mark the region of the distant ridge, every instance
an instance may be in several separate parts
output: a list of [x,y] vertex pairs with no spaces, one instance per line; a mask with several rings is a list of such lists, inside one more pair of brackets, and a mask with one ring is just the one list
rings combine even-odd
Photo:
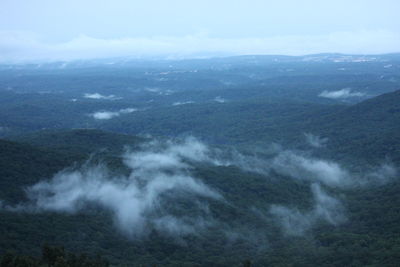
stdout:
[[151,65],[155,63],[162,64],[180,63],[197,62],[198,64],[206,62],[217,63],[251,63],[255,60],[265,63],[272,62],[302,62],[306,61],[310,62],[357,62],[380,61],[384,62],[391,61],[400,61],[400,51],[399,53],[377,54],[352,54],[330,53],[325,53],[302,55],[298,56],[282,55],[225,55],[219,56],[213,54],[209,55],[186,57],[171,56],[159,57],[117,57],[90,59],[73,60],[65,61],[61,60],[47,61],[15,62],[0,62],[0,69],[41,69],[45,70],[52,69],[69,69],[73,68],[102,67],[112,68],[119,67]]

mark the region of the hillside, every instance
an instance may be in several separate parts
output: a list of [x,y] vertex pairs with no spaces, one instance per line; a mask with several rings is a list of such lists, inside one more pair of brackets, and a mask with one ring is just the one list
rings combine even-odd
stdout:
[[[400,82],[398,71],[400,65],[396,55],[385,55],[368,57],[356,55],[321,54],[302,57],[267,56],[252,56],[195,60],[126,60],[120,59],[110,65],[108,61],[94,62],[62,62],[39,65],[30,65],[0,66],[0,136],[8,136],[46,129],[62,129],[81,128],[122,129],[124,133],[136,134],[147,131],[158,132],[158,116],[168,115],[173,117],[172,112],[193,112],[197,118],[196,109],[218,109],[217,105],[234,106],[238,103],[283,105],[290,107],[286,103],[318,105],[348,105],[357,103],[384,93],[391,92],[398,89]],[[140,117],[154,118],[155,126],[151,120],[139,128],[131,125],[130,120],[140,122]],[[114,120],[121,120],[115,127],[112,126]],[[119,125],[124,121],[129,125]],[[266,107],[266,111],[271,112],[270,108]]]
[[39,147],[46,147],[54,150],[61,151],[83,153],[88,153],[99,152],[104,150],[110,153],[119,154],[123,152],[124,146],[136,146],[147,140],[146,138],[102,131],[94,129],[76,129],[68,130],[45,130],[22,135],[9,137],[9,139],[15,141],[28,144]]
[[400,143],[397,141],[400,140],[400,90],[394,92],[381,95],[341,110],[323,118],[313,121],[310,127],[315,133],[329,138],[331,146],[335,152],[348,157],[359,157],[371,160],[382,160],[387,159],[392,160],[397,163],[400,163]]
[[[223,201],[201,193],[190,184],[185,184],[186,189],[172,187],[159,195],[156,210],[150,210],[146,221],[146,236],[130,236],[116,226],[114,214],[119,208],[103,209],[100,202],[90,202],[75,212],[68,212],[48,210],[35,212],[14,212],[6,207],[11,203],[25,203],[24,189],[39,181],[48,180],[53,174],[76,161],[81,162],[86,156],[75,157],[70,151],[82,150],[82,155],[86,155],[92,145],[89,140],[103,140],[102,148],[113,151],[126,141],[141,140],[137,138],[92,130],[72,130],[31,135],[20,140],[56,147],[64,143],[62,152],[48,148],[37,148],[30,145],[1,140],[2,147],[0,161],[1,169],[8,171],[2,177],[1,194],[4,208],[0,211],[2,218],[0,228],[3,238],[0,244],[0,251],[11,250],[37,256],[44,241],[63,246],[68,250],[77,253],[85,252],[91,255],[99,253],[113,264],[156,264],[164,266],[180,266],[183,258],[186,265],[240,266],[243,261],[249,259],[257,266],[300,263],[306,265],[317,263],[322,266],[331,264],[346,265],[384,264],[391,266],[397,261],[398,227],[400,199],[398,195],[399,185],[397,180],[365,187],[320,184],[320,189],[315,189],[316,180],[298,179],[285,169],[295,167],[296,161],[290,161],[291,157],[312,163],[310,155],[287,151],[277,152],[272,161],[243,154],[238,162],[232,157],[230,165],[218,165],[212,158],[198,161],[196,157],[183,159],[190,167],[187,179],[195,179],[202,182],[201,186],[213,190],[223,197]],[[166,156],[173,158],[197,147],[196,143],[183,146],[159,143],[155,147],[132,154],[139,164],[135,169],[137,173],[146,170],[147,160],[153,157],[162,159]],[[296,210],[290,217],[297,222],[288,228],[278,223],[287,216],[282,213],[276,218],[270,207],[281,207],[274,212],[291,212],[291,207]],[[322,194],[326,200],[318,205],[332,217],[333,223],[317,212],[314,208],[317,190],[324,190]],[[171,167],[164,171],[152,168],[147,174],[151,176],[154,172],[166,175],[173,186],[176,182],[175,167]],[[84,164],[82,168],[78,165],[73,169],[90,176],[91,167]],[[270,164],[274,170],[258,173],[251,170]],[[289,159],[282,169],[276,159]],[[71,179],[74,172],[68,171],[60,178]],[[120,178],[111,176],[109,187]],[[315,158],[317,164],[325,164],[324,158]],[[175,218],[174,224],[168,224],[166,218]],[[154,222],[165,219],[163,227]],[[147,178],[141,181],[148,190]],[[121,188],[120,196],[126,195],[126,190]],[[116,207],[123,206],[123,201],[117,203]],[[69,189],[64,187],[63,192],[67,193]],[[79,188],[85,189],[86,185],[82,184]],[[70,143],[73,149],[66,149]],[[298,169],[299,175],[305,170]],[[312,216],[318,216],[316,222]],[[346,220],[342,220],[340,216],[345,216]],[[83,197],[81,205],[86,202]]]
[[301,57],[278,57],[251,56],[197,60],[119,61],[110,65],[108,61],[59,63],[0,67],[0,135],[7,139],[0,139],[0,263],[7,258],[6,250],[40,259],[41,248],[46,242],[74,253],[87,253],[91,259],[98,254],[115,266],[250,266],[298,266],[397,266],[400,259],[400,193],[399,171],[400,161],[400,113],[399,68],[398,55],[366,56],[331,54],[320,54]]
[[0,187],[2,189],[0,192],[0,199],[14,202],[23,198],[24,194],[23,190],[26,185],[32,184],[42,179],[49,178],[57,172],[72,165],[75,161],[81,161],[85,159],[85,155],[74,153],[64,153],[54,150],[35,147],[30,145],[2,140],[0,140],[0,168],[1,172]]
[[400,98],[400,90],[375,97],[354,105],[325,105],[309,103],[287,102],[271,103],[264,99],[219,104],[195,104],[149,110],[145,114],[126,116],[102,123],[99,127],[107,130],[137,134],[149,133],[166,136],[193,135],[213,143],[226,144],[246,145],[278,143],[291,147],[306,148],[305,134],[312,134],[321,138],[328,138],[327,148],[338,158],[344,157],[348,160],[356,158],[364,158],[373,161],[389,159],[400,163],[400,148],[398,143],[400,130],[400,111],[398,105]]

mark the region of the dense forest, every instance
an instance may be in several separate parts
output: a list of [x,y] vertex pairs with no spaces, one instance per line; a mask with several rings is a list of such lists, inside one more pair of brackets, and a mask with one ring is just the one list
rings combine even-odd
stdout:
[[250,56],[196,60],[158,61],[122,61],[111,65],[103,61],[84,61],[35,65],[0,65],[0,266],[398,266],[400,259],[400,185],[398,169],[400,165],[400,60],[399,54],[370,56],[323,54],[303,57]]

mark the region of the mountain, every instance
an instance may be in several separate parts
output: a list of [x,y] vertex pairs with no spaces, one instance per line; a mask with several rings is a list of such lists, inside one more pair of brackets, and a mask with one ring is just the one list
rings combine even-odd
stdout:
[[254,65],[281,62],[359,62],[382,61],[398,61],[400,53],[370,55],[354,54],[326,53],[320,54],[313,54],[301,56],[271,55],[254,55],[238,56],[202,55],[190,57],[175,57],[171,56],[167,57],[142,58],[132,57],[124,57],[80,60],[66,61],[61,61],[13,64],[0,64],[0,69],[42,69],[46,70],[59,69],[70,69],[77,68],[77,69],[98,67],[101,66],[111,68],[124,68],[132,66],[136,67],[163,66],[167,66],[173,64],[180,66],[192,66],[199,68],[210,65],[210,61],[213,65],[236,64],[241,64]]
[[384,94],[338,111],[316,120],[311,123],[310,127],[315,133],[323,136],[329,138],[330,144],[335,152],[352,157],[359,158],[357,157],[367,158],[371,160],[385,159],[392,160],[397,163],[400,163],[400,143],[397,141],[400,140],[400,90],[390,93]]
[[[10,258],[6,251],[38,258],[46,242],[73,253],[87,253],[91,259],[98,253],[115,266],[397,266],[399,261],[400,184],[398,171],[400,162],[400,103],[398,55],[363,56],[359,55],[321,54],[301,57],[267,56],[250,56],[196,60],[169,60],[110,62],[81,62],[0,69],[0,135],[8,139],[0,139],[0,262],[3,266]],[[52,252],[65,255],[60,248]]]
[[82,161],[85,157],[81,154],[67,154],[54,150],[44,148],[40,148],[29,145],[4,140],[0,140],[0,167],[1,173],[0,186],[3,190],[0,191],[0,199],[15,202],[22,199],[25,194],[23,190],[25,186],[36,183],[41,179],[48,178],[59,171],[70,166],[77,161]]
[[70,167],[75,163],[81,164],[88,159],[92,154],[92,159],[99,158],[106,159],[109,161],[114,161],[122,155],[125,147],[134,149],[147,140],[144,138],[100,131],[92,129],[75,129],[75,130],[41,131],[26,135],[13,137],[11,141],[0,139],[0,168],[2,171],[2,178],[0,182],[1,187],[10,189],[0,192],[0,199],[5,200],[13,200],[22,199],[24,194],[23,190],[26,186],[31,185],[42,179],[49,178],[66,167]]
[[[194,112],[194,116],[199,117],[196,113],[209,108],[211,114],[225,108],[217,105],[223,105],[228,111],[248,105],[255,105],[254,119],[264,106],[267,113],[273,112],[272,117],[276,115],[272,108],[292,110],[291,106],[305,105],[327,107],[331,105],[343,106],[355,104],[384,93],[392,92],[399,88],[400,80],[398,76],[399,62],[396,55],[386,55],[368,56],[324,54],[301,57],[269,56],[248,56],[194,60],[170,60],[136,61],[120,64],[91,63],[85,67],[84,62],[67,64],[64,69],[55,65],[8,68],[0,69],[0,136],[9,136],[46,129],[94,128],[108,130],[118,129],[122,133],[135,134],[142,133],[159,133],[158,122],[159,114],[165,118],[164,112],[171,115],[166,124],[173,120],[174,112]],[[131,122],[140,122],[141,117],[149,118],[139,130]],[[260,128],[264,127],[264,118],[260,118]],[[114,120],[116,124],[127,123],[127,125],[112,125]],[[347,59],[336,62],[341,57]],[[248,110],[244,116],[251,115]],[[181,129],[186,126],[178,125]]]
[[[397,245],[400,241],[397,236],[400,199],[397,193],[400,187],[399,182],[395,180],[387,184],[363,187],[323,187],[327,192],[322,195],[325,202],[320,203],[319,209],[326,209],[326,205],[337,205],[342,202],[346,209],[346,220],[337,225],[328,223],[322,217],[316,222],[312,222],[315,197],[311,196],[309,180],[295,179],[278,168],[261,174],[235,164],[227,165],[214,165],[206,162],[198,162],[187,159],[184,164],[190,164],[190,173],[200,181],[223,196],[223,200],[209,200],[204,196],[199,198],[182,190],[172,190],[160,195],[156,210],[164,216],[164,226],[183,231],[190,228],[179,228],[178,221],[170,221],[165,218],[185,219],[187,224],[193,223],[188,215],[200,221],[198,233],[180,236],[180,232],[166,232],[154,229],[145,237],[129,237],[118,230],[112,210],[104,209],[94,203],[76,212],[14,212],[6,207],[13,203],[25,203],[24,189],[39,181],[48,181],[55,173],[76,162],[74,169],[78,170],[87,157],[91,147],[95,151],[100,146],[93,146],[92,140],[101,140],[106,151],[116,152],[124,142],[141,141],[142,139],[119,134],[107,133],[96,130],[74,130],[66,131],[41,132],[25,137],[19,137],[24,143],[0,140],[1,187],[1,197],[4,206],[0,211],[1,216],[0,231],[3,237],[0,242],[0,252],[12,249],[20,253],[38,256],[44,241],[63,246],[74,253],[83,252],[93,255],[99,253],[113,264],[129,265],[154,264],[169,266],[192,265],[210,265],[214,266],[239,265],[249,258],[257,266],[264,266],[300,262],[304,265],[359,265],[382,263],[391,266],[398,261]],[[275,206],[281,212],[295,212],[289,217],[297,223],[289,227],[306,227],[310,223],[314,227],[293,236],[284,232],[277,223],[280,217],[275,218],[270,209]],[[141,158],[136,158],[143,165],[150,156],[162,159],[175,153],[186,153],[188,147],[168,147],[164,155],[161,142],[154,150],[139,150]],[[239,162],[259,168],[272,162],[261,161],[259,165],[250,165],[263,159],[242,154]],[[29,141],[41,146],[39,148],[25,143]],[[306,155],[302,155],[303,160],[311,164]],[[284,168],[290,168],[293,163],[287,162]],[[335,212],[342,213],[340,204]],[[175,171],[169,168],[164,175]],[[337,216],[328,209],[329,216]],[[113,197],[110,192],[105,199]],[[67,149],[69,143],[73,149]],[[75,154],[81,149],[81,154]]]
[[89,153],[100,152],[104,150],[110,153],[119,154],[123,152],[124,146],[135,147],[149,139],[146,138],[115,133],[107,132],[95,129],[76,129],[68,130],[44,130],[28,134],[10,137],[9,139],[17,142],[29,144],[38,147],[42,147],[51,148],[52,150],[61,151],[81,153]]

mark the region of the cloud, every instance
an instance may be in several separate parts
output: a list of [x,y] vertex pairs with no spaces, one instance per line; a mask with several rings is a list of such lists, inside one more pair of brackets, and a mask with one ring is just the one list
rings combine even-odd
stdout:
[[162,90],[160,88],[154,87],[148,87],[144,89],[146,90],[144,91],[147,91],[153,93],[158,93]]
[[71,60],[129,56],[137,57],[160,56],[172,58],[186,58],[198,55],[239,55],[264,54],[304,55],[308,54],[330,52],[361,54],[373,54],[397,52],[400,45],[400,37],[396,32],[377,30],[375,31],[335,32],[323,35],[292,35],[249,38],[223,38],[211,37],[204,33],[181,36],[158,36],[142,38],[138,37],[133,37],[114,39],[103,39],[82,35],[63,43],[45,43],[32,33],[6,31],[0,32],[0,62],[12,62],[60,60]]
[[364,167],[362,171],[350,171],[338,163],[333,161],[322,159],[309,157],[290,151],[283,151],[273,158],[271,164],[271,168],[278,173],[297,179],[308,180],[308,181],[321,183],[327,186],[341,188],[349,188],[361,186],[367,186],[384,184],[394,180],[398,173],[396,167],[389,163],[384,163],[375,167]]
[[218,96],[214,98],[214,101],[220,103],[225,103],[226,101],[227,100],[221,97],[222,96]]
[[102,95],[98,93],[85,93],[83,97],[86,98],[90,99],[94,99],[111,100],[117,100],[122,99],[121,97],[117,97],[114,95],[110,95],[108,96]]
[[298,179],[308,180],[322,183],[329,186],[335,186],[346,187],[353,183],[352,177],[350,173],[339,165],[339,164],[332,161],[305,157],[290,151],[284,151],[273,159],[271,168],[279,173]]
[[[139,238],[154,231],[180,238],[189,235],[200,235],[209,229],[218,229],[226,236],[227,240],[246,240],[245,235],[249,234],[244,226],[242,230],[235,226],[215,219],[209,207],[215,200],[229,205],[220,193],[192,175],[191,171],[198,163],[219,166],[236,166],[246,171],[269,175],[274,172],[292,179],[301,179],[310,183],[313,200],[312,208],[306,210],[275,204],[270,206],[268,215],[262,213],[263,220],[276,220],[282,228],[285,234],[298,236],[306,233],[321,221],[334,225],[339,224],[345,220],[345,211],[341,202],[324,191],[322,187],[330,187],[336,190],[352,188],[361,186],[380,185],[388,182],[397,176],[397,170],[389,163],[357,173],[351,172],[335,162],[310,157],[302,153],[281,149],[278,145],[257,154],[242,154],[236,151],[225,151],[209,147],[191,136],[181,141],[154,141],[143,144],[139,150],[131,151],[127,150],[122,157],[125,166],[129,171],[129,175],[113,175],[104,164],[93,165],[87,164],[78,169],[62,171],[49,180],[42,181],[27,188],[26,191],[29,201],[15,206],[6,206],[0,202],[2,209],[18,212],[61,212],[74,213],[95,206],[108,211],[112,214],[116,227],[125,234],[133,238]],[[190,203],[190,216],[187,209],[179,203]],[[250,207],[249,212],[253,212]]]
[[118,111],[113,112],[111,111],[100,111],[90,114],[92,117],[98,120],[105,120],[112,119],[112,118],[120,116],[122,114],[126,114],[131,113],[137,111],[137,109],[131,108],[127,108],[125,109],[121,109]]
[[237,166],[243,170],[268,176],[272,171],[295,179],[299,179],[314,182],[319,182],[331,187],[344,187],[351,186],[354,182],[353,178],[357,175],[353,176],[349,171],[345,169],[337,163],[332,161],[310,157],[302,153],[289,150],[283,150],[279,147],[275,146],[261,153],[247,154],[240,153],[234,150],[227,153],[218,155],[220,165],[229,166]]
[[121,114],[118,112],[101,111],[100,112],[96,112],[92,114],[93,118],[94,118],[98,120],[107,120],[112,118],[115,117],[119,116]]
[[396,178],[398,174],[397,167],[396,169],[393,165],[386,163],[383,164],[368,171],[367,173],[363,175],[364,180],[361,180],[361,183],[368,184],[377,184],[375,185],[385,184]]
[[193,101],[185,101],[181,102],[177,101],[179,102],[175,102],[171,105],[175,106],[182,105],[191,104],[195,102]]
[[326,186],[338,188],[351,188],[361,186],[367,186],[384,184],[389,182],[396,178],[398,173],[397,168],[390,163],[384,163],[378,166],[372,167],[364,167],[363,171],[349,170],[337,162],[330,160],[320,158],[312,157],[306,153],[298,151],[282,150],[278,145],[260,153],[246,154],[240,153],[234,150],[222,153],[221,152],[215,153],[215,164],[225,166],[236,166],[242,170],[268,176],[273,172],[295,179],[299,179],[316,183],[320,183]]
[[[209,200],[221,200],[222,196],[219,193],[192,176],[189,172],[192,161],[207,161],[207,147],[193,138],[189,138],[180,143],[169,142],[165,144],[154,142],[143,147],[147,150],[136,152],[127,152],[124,156],[124,162],[131,172],[128,176],[113,176],[104,165],[87,165],[77,170],[68,170],[60,172],[48,181],[42,181],[26,189],[29,203],[6,208],[9,210],[27,212],[42,212],[46,211],[75,213],[91,205],[95,205],[103,209],[110,211],[114,218],[115,224],[122,232],[132,237],[139,237],[153,230],[176,236],[182,236],[206,229],[214,223],[207,207]],[[182,201],[191,204],[191,216],[187,216],[184,212],[174,212],[172,207],[178,207]]]
[[174,93],[174,91],[169,89],[165,90],[160,89],[162,88],[154,87],[148,87],[144,89],[146,91],[151,93],[156,94],[163,96],[168,96]]
[[354,97],[362,97],[366,95],[365,93],[357,92],[352,92],[350,88],[343,88],[343,89],[335,91],[324,91],[318,95],[320,97],[334,99],[344,99]]
[[304,212],[299,210],[279,205],[272,205],[269,211],[277,220],[283,231],[287,235],[298,236],[303,235],[319,222],[323,221],[333,225],[338,225],[346,220],[344,208],[339,200],[329,195],[324,191],[322,189],[320,185],[314,183],[311,185],[311,189],[314,201],[312,209]]
[[320,148],[325,146],[328,140],[327,138],[322,138],[318,136],[314,135],[310,133],[304,133],[306,140],[309,145],[315,148]]
[[263,155],[251,154],[245,154],[241,153],[236,150],[229,151],[216,151],[217,165],[226,166],[235,166],[245,171],[249,172],[258,173],[264,175],[269,175],[271,170],[271,164],[270,159]]

